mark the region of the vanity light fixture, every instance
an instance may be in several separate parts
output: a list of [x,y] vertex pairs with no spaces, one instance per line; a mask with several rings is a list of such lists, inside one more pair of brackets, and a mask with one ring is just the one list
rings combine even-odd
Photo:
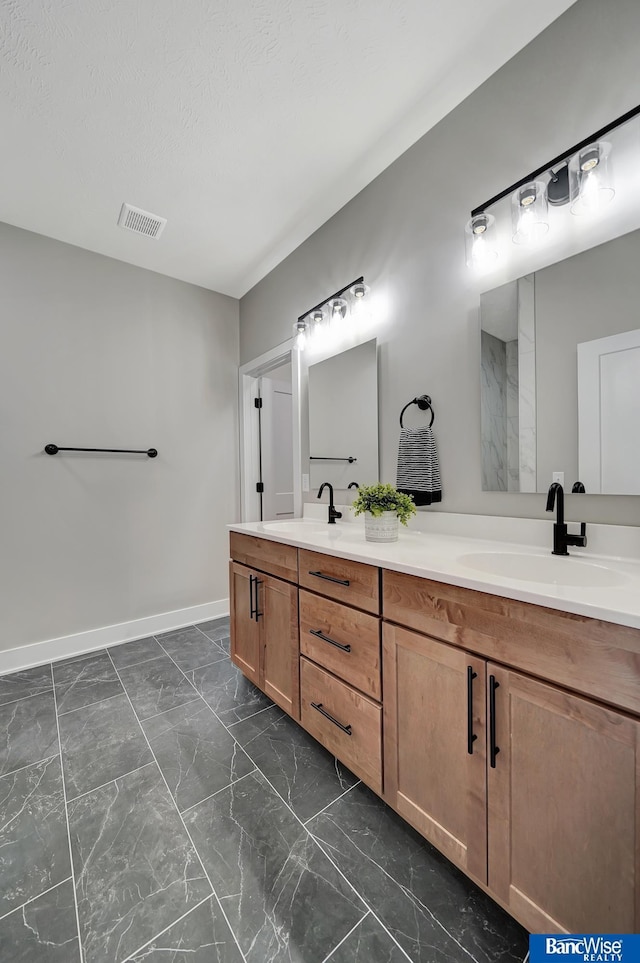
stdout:
[[358,304],[369,293],[369,288],[364,282],[364,277],[360,277],[346,285],[298,317],[293,326],[293,334],[296,347],[300,350],[304,350],[308,337],[316,339],[327,323],[331,326],[341,323],[347,316],[349,309],[349,304],[344,296],[347,291]]
[[466,259],[468,266],[472,267],[481,272],[489,268],[498,256],[496,241],[495,216],[481,212],[471,217],[465,228]]
[[535,244],[549,231],[546,187],[543,181],[529,181],[513,193],[511,205],[512,213],[513,241],[520,244]]
[[640,114],[640,104],[500,192],[473,210],[465,229],[465,239],[468,265],[480,269],[488,267],[488,258],[498,257],[496,244],[487,244],[493,226],[492,217],[487,210],[511,194],[512,236],[514,243],[534,243],[546,235],[549,229],[548,204],[557,207],[569,204],[571,213],[577,215],[595,214],[614,198],[615,193],[611,164],[612,144],[602,138]]

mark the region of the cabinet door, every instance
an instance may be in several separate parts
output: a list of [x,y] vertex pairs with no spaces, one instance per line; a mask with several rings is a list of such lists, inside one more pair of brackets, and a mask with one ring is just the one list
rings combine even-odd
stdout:
[[266,694],[294,718],[298,720],[300,716],[299,695],[299,644],[298,621],[298,587],[279,579],[260,574],[257,585],[259,624],[261,628],[262,663],[260,684]]
[[640,847],[640,822],[638,810],[638,752],[640,723],[622,714],[514,672],[488,664],[488,718],[491,731],[492,701],[495,705],[495,743],[498,750],[493,766],[489,733],[488,810],[489,887],[532,932],[638,933],[640,923],[638,878]]
[[385,623],[383,657],[385,796],[394,808],[451,860],[483,883],[487,878],[486,812],[485,661],[454,647]]
[[252,682],[259,685],[260,665],[260,625],[251,614],[254,606],[256,572],[235,562],[230,562],[230,609],[231,659]]

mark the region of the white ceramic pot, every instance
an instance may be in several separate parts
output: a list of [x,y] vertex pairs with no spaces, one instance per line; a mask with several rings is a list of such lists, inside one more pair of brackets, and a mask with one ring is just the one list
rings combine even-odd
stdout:
[[398,540],[398,517],[395,511],[388,511],[379,516],[374,516],[369,512],[365,512],[365,536],[366,540],[374,542],[390,542]]

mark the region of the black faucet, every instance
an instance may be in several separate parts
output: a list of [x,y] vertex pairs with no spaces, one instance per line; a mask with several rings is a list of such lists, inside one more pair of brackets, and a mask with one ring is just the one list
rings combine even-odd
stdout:
[[347,486],[348,490],[353,489],[351,488],[359,489],[360,486],[357,482],[353,481]]
[[342,513],[336,510],[334,504],[334,493],[333,486],[327,482],[323,482],[319,490],[317,497],[320,499],[325,488],[329,489],[328,523],[329,524],[335,524],[336,519],[342,518]]
[[546,511],[553,511],[557,502],[557,518],[553,528],[553,547],[552,554],[564,556],[568,556],[567,545],[582,547],[587,546],[586,523],[581,523],[580,535],[574,535],[568,534],[567,527],[564,520],[564,491],[561,483],[555,482],[549,487],[546,507]]

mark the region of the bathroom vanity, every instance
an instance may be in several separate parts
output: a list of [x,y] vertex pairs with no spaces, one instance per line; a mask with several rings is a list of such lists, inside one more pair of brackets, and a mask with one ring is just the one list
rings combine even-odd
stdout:
[[[634,932],[640,930],[640,565],[610,562],[593,566],[578,559],[548,559],[580,583],[570,586],[482,574],[460,559],[510,558],[513,566],[530,564],[513,546],[409,532],[392,546],[366,543],[359,524],[329,526],[301,521],[230,526],[231,657],[240,670],[531,932]],[[543,570],[547,558],[540,550],[531,564]],[[468,552],[476,546],[495,551]]]

